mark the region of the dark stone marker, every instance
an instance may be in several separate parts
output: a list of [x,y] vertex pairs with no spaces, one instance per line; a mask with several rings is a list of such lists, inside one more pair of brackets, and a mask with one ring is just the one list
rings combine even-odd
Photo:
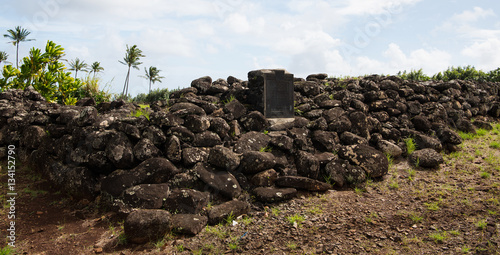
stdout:
[[282,69],[276,69],[270,70],[264,69],[249,72],[249,86],[251,90],[253,90],[257,97],[256,100],[256,109],[262,112],[266,118],[294,118],[294,94],[293,75]]

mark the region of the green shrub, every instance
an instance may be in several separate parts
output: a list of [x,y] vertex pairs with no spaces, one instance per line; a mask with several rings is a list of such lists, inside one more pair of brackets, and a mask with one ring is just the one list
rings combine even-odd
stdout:
[[71,75],[71,73],[66,71],[66,68],[60,59],[65,55],[64,48],[51,41],[47,41],[44,53],[40,49],[32,48],[29,53],[29,56],[23,58],[21,66],[17,69],[11,65],[4,66],[2,73],[3,78],[0,79],[0,90],[3,91],[7,89],[24,89],[32,85],[47,101],[68,104],[74,104],[80,97],[79,91],[84,84],[80,79],[74,79]]

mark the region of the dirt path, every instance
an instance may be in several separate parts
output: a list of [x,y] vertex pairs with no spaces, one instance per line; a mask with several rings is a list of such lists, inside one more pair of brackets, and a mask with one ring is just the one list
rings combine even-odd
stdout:
[[[465,141],[462,146],[462,151],[444,156],[446,162],[440,169],[432,171],[412,168],[404,161],[394,162],[384,179],[368,181],[363,187],[346,190],[332,190],[323,194],[303,193],[287,203],[271,205],[255,205],[250,215],[235,219],[229,224],[206,227],[204,231],[195,237],[170,234],[160,241],[141,246],[126,244],[123,237],[122,222],[111,214],[98,213],[95,204],[84,201],[75,202],[66,196],[53,191],[45,181],[21,168],[17,176],[18,190],[22,190],[17,200],[17,247],[14,251],[20,254],[90,254],[100,253],[121,254],[223,254],[228,253],[257,254],[500,254],[500,125],[496,125],[496,130]],[[4,206],[1,215],[1,234],[6,236],[8,207]],[[2,170],[1,183],[4,191],[7,177]],[[7,196],[2,196],[2,203],[6,205]]]

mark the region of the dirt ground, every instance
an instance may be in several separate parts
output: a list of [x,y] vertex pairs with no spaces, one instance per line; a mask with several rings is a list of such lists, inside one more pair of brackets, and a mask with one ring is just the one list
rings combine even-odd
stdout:
[[[405,160],[394,161],[390,168],[389,174],[379,180],[371,180],[362,186],[329,191],[321,194],[301,193],[291,201],[279,204],[255,204],[250,214],[234,219],[229,219],[227,224],[206,227],[200,234],[194,237],[170,233],[162,240],[140,246],[127,244],[123,234],[123,220],[88,201],[75,201],[51,188],[49,184],[40,177],[19,165],[16,180],[18,193],[16,211],[16,248],[8,252],[5,247],[0,254],[200,254],[457,254],[500,254],[500,124],[494,130],[471,137],[463,142],[461,151],[445,155],[445,162],[439,169],[426,170],[409,166]],[[2,192],[1,235],[7,236],[8,209],[6,192]],[[6,191],[7,179],[5,168],[7,162],[2,162],[1,191]]]

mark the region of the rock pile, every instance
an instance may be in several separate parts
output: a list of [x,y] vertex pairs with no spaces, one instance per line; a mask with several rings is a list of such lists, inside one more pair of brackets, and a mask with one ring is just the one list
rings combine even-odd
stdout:
[[[296,78],[294,84],[296,117],[291,122],[271,123],[254,105],[259,79],[254,78],[256,72],[249,72],[249,82],[230,77],[214,81],[208,76],[193,81],[190,87],[174,92],[169,100],[153,103],[150,110],[140,110],[139,106],[120,100],[97,104],[91,99],[80,100],[76,106],[63,106],[47,102],[33,89],[3,91],[0,95],[0,156],[5,157],[8,145],[16,145],[19,157],[28,161],[32,168],[42,173],[62,189],[77,198],[94,199],[99,196],[117,211],[126,215],[125,230],[130,241],[140,243],[156,238],[172,228],[187,234],[197,234],[207,224],[216,224],[231,215],[236,216],[249,212],[251,200],[266,203],[284,201],[294,197],[298,189],[317,192],[328,190],[333,185],[340,187],[383,176],[388,170],[387,154],[395,158],[407,155],[404,139],[412,137],[418,149],[409,156],[409,161],[422,167],[437,167],[443,160],[439,152],[457,150],[461,140],[455,129],[473,133],[476,127],[488,128],[489,124],[479,116],[500,117],[500,84],[456,80],[447,82],[409,82],[394,76],[385,77],[374,75],[358,79],[337,80],[324,74],[309,75],[305,80]],[[137,111],[143,111],[143,116],[131,117]]]

